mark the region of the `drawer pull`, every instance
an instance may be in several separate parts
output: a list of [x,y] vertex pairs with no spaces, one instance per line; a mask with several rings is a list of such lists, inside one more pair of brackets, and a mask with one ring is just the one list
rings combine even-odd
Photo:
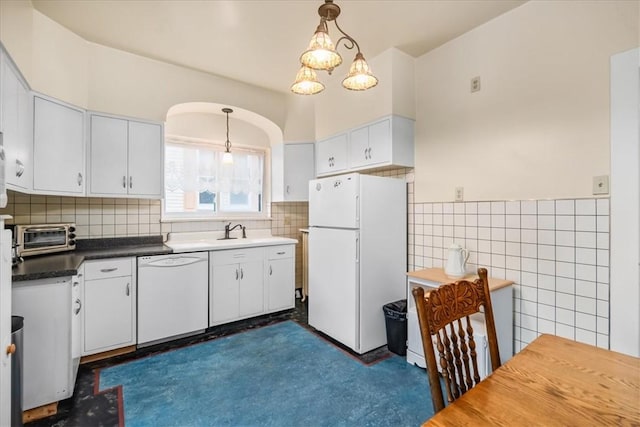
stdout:
[[109,268],[101,269],[100,271],[103,273],[107,273],[115,271],[119,268],[115,267],[112,267],[114,268]]
[[277,252],[277,255],[283,255],[287,252],[282,251],[281,252]]

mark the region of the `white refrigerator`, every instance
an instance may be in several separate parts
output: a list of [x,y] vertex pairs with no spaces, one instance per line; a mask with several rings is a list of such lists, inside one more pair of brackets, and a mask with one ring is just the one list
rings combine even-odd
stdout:
[[382,308],[384,304],[405,298],[405,276],[407,269],[407,218],[406,181],[401,179],[352,173],[309,181],[309,298],[308,315],[309,325],[329,336],[360,354],[370,351],[386,344],[385,320]]

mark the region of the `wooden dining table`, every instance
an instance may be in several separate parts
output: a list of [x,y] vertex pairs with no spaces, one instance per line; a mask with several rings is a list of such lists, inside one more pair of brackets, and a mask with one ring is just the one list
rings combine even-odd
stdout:
[[640,358],[626,355],[551,335],[541,335],[507,362],[469,391],[425,422],[423,426],[575,426],[640,426]]

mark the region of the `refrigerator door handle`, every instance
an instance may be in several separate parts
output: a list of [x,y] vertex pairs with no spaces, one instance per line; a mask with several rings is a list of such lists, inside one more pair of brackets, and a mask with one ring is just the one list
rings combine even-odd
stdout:
[[359,243],[359,237],[356,237],[356,244],[355,261],[357,263],[359,263],[359,256],[360,252]]
[[356,223],[359,223],[360,209],[359,199],[359,195],[357,195],[355,196],[356,210]]

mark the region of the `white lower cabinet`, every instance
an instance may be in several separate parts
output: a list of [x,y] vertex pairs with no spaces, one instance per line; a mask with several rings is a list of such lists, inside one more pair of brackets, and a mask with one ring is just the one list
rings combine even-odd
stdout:
[[282,246],[274,246],[268,248],[268,255],[266,277],[267,299],[267,311],[270,312],[292,308],[295,306],[295,245],[284,245]]
[[210,326],[216,325],[261,314],[264,310],[263,272],[264,248],[248,248],[245,249],[212,251],[210,255]]
[[84,262],[84,290],[83,355],[88,355],[136,344],[136,297],[135,258],[128,257],[88,261]]
[[62,277],[20,282],[14,282],[12,286],[12,296],[13,314],[24,317],[23,340],[23,396],[22,409],[26,410],[62,400],[72,396],[75,383],[78,358],[73,359],[72,318],[73,309],[71,277]]
[[213,326],[277,311],[293,308],[295,301],[295,244],[272,246],[210,251],[210,286],[209,325]]

